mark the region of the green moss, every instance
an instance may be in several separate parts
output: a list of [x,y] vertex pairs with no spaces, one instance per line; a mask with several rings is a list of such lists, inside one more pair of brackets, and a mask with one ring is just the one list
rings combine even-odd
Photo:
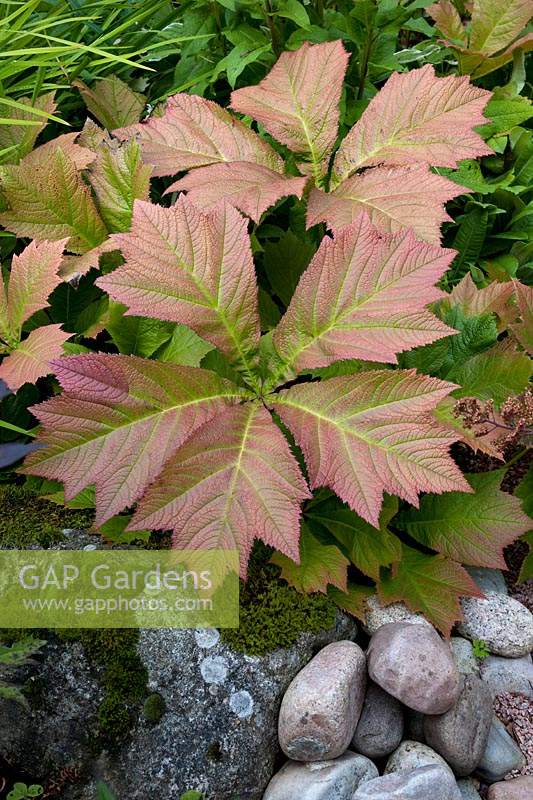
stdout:
[[237,650],[253,655],[263,655],[278,648],[292,646],[302,632],[318,632],[332,627],[336,617],[336,605],[323,594],[304,595],[291,588],[279,578],[280,572],[279,568],[269,562],[272,550],[261,544],[255,546],[250,562],[248,582],[241,584],[240,609],[240,624],[238,629],[229,629],[222,631],[222,639]]
[[148,696],[144,703],[143,710],[144,715],[147,721],[152,724],[158,724],[166,711],[166,704],[164,699],[159,693],[153,693]]
[[140,701],[146,696],[147,671],[137,653],[138,631],[133,629],[104,629],[100,630],[70,630],[61,632],[62,639],[75,639],[80,641],[90,662],[102,671],[102,685],[104,689],[104,696],[98,711],[98,731],[91,744],[95,754],[104,749],[113,750],[119,746],[131,729],[138,714]]
[[93,519],[93,512],[68,509],[40,498],[23,486],[9,484],[0,486],[0,546],[23,548],[33,544],[46,548],[61,540],[61,529],[65,528],[82,529],[91,526]]

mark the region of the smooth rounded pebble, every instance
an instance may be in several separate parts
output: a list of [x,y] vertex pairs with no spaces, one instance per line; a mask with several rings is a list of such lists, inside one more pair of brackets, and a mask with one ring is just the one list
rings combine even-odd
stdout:
[[450,645],[443,641],[434,629],[429,626],[408,624],[399,622],[383,626],[372,636],[367,653],[369,674],[373,681],[410,708],[425,714],[441,714],[449,710],[458,698],[461,688],[460,677],[453,660]]
[[411,612],[405,604],[401,602],[393,603],[387,606],[381,605],[377,595],[371,595],[365,602],[366,617],[363,627],[366,633],[372,635],[383,625],[395,622],[408,622],[412,624],[420,624],[432,627],[430,623],[422,615]]
[[492,697],[489,689],[476,675],[466,675],[463,680],[463,688],[455,705],[447,712],[442,715],[425,717],[424,730],[426,743],[442,756],[458,776],[465,777],[473,772],[481,760],[486,748],[493,716]]
[[457,782],[458,787],[461,794],[462,800],[481,800],[481,797],[478,791],[478,787],[474,780],[470,778],[465,778],[467,779],[462,779]]
[[450,644],[455,665],[460,673],[464,675],[472,674],[479,677],[480,672],[480,668],[478,660],[474,654],[472,643],[463,637],[451,637]]
[[481,678],[488,686],[494,697],[505,692],[521,693],[533,699],[533,662],[530,654],[519,658],[508,658],[497,656],[490,656],[482,660],[480,670]]
[[359,785],[378,776],[378,771],[375,765],[365,757],[348,751],[338,758],[332,760],[306,763],[289,761],[282,768],[271,780],[264,795],[263,800],[321,800],[352,800],[353,794]]
[[512,658],[517,658],[525,655],[533,650],[533,614],[523,605],[515,599],[493,591],[488,591],[485,598],[463,598],[461,602],[464,619],[457,627],[461,635],[471,640],[479,639],[484,641],[491,653]]
[[453,774],[449,766],[443,758],[439,754],[429,747],[424,744],[414,741],[407,740],[403,742],[390,757],[385,767],[384,774],[389,774],[401,772],[408,772],[421,767],[435,765],[439,766]]
[[477,585],[484,593],[492,591],[504,595],[508,595],[508,590],[505,579],[501,570],[481,567],[467,567],[466,569]]
[[339,641],[326,646],[298,673],[289,686],[282,701],[279,718],[278,733],[281,748],[289,758],[299,761],[313,761],[331,759],[340,756],[349,746],[361,713],[367,680],[365,655],[359,646],[350,641]]
[[400,702],[375,684],[371,682],[367,689],[362,711],[352,742],[353,750],[370,758],[380,758],[388,755],[397,748],[402,739],[404,727],[403,710]]
[[487,796],[488,800],[531,800],[533,797],[533,776],[523,776],[512,780],[494,784],[490,787]]
[[461,795],[451,771],[435,765],[417,769],[407,773],[399,773],[386,775],[367,782],[358,789],[353,796],[353,800],[461,800]]
[[515,741],[510,735],[501,721],[494,715],[490,730],[486,750],[475,772],[482,778],[485,783],[495,783],[503,780],[509,772],[523,768],[524,762],[524,756]]

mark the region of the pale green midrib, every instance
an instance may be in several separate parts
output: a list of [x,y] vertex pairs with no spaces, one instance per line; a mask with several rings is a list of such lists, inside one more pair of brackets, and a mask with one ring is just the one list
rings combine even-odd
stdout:
[[229,525],[229,513],[230,507],[234,499],[235,489],[238,477],[241,471],[241,465],[245,450],[250,430],[257,408],[254,404],[250,404],[250,409],[242,435],[241,442],[236,460],[233,469],[233,473],[227,495],[222,519],[225,524]]
[[[303,405],[285,399],[273,399],[274,404],[287,406],[311,415],[324,422],[334,427],[341,432],[344,440],[351,436],[359,439],[370,447],[374,447],[408,461],[414,461],[416,464],[416,459],[411,459],[404,455],[396,453],[396,448],[404,442],[402,441],[397,442],[394,447],[386,447],[383,444],[363,435],[357,428],[350,428],[342,424],[343,420],[337,420],[319,413],[315,410]],[[429,466],[423,468],[436,474],[441,474]],[[383,406],[375,406],[376,409]],[[410,438],[404,441],[412,441]],[[279,395],[274,397],[279,398]]]
[[[118,425],[114,427],[106,423],[97,421],[100,425],[104,426],[106,430],[91,438],[86,440],[81,444],[74,444],[68,448],[63,447],[60,451],[52,454],[47,458],[40,459],[36,465],[40,465],[56,458],[69,451],[84,448],[103,438],[127,427],[173,412],[214,400],[234,397],[243,399],[247,396],[242,392],[237,389],[234,391],[204,396],[190,401],[165,408],[159,409],[155,412],[134,418],[128,417],[126,422],[122,425]],[[117,413],[123,413],[121,409],[113,408],[111,410]],[[130,393],[134,399],[139,400],[144,399]],[[45,454],[44,449],[37,452]],[[78,417],[71,417],[74,419],[81,419]]]

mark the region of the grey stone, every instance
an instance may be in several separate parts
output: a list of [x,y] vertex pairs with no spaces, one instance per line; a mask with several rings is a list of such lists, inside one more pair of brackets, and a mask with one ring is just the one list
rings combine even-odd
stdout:
[[460,673],[464,675],[472,674],[478,676],[480,673],[480,668],[478,660],[474,654],[471,642],[461,637],[451,637],[450,644],[455,665]]
[[353,794],[357,787],[379,775],[377,768],[371,761],[363,756],[348,751],[336,759],[316,762],[287,762],[270,782],[264,795],[263,800],[329,800],[352,800]]
[[493,696],[507,692],[521,693],[533,699],[533,662],[530,654],[518,658],[508,658],[496,656],[490,656],[482,660],[480,667],[481,678],[491,690]]
[[484,641],[491,653],[512,658],[517,658],[528,654],[533,648],[533,614],[523,605],[515,599],[493,591],[488,591],[485,598],[463,598],[461,602],[464,619],[458,626],[459,633],[470,640],[480,639]]
[[281,748],[288,757],[300,761],[313,761],[335,758],[343,753],[349,746],[361,713],[366,686],[366,661],[364,653],[358,645],[350,641],[334,642],[323,649],[294,677],[283,698],[279,716],[278,735]]
[[382,605],[376,595],[372,595],[365,601],[366,618],[363,626],[365,631],[371,636],[383,625],[395,622],[408,622],[412,624],[420,624],[432,627],[423,615],[412,613],[405,604],[401,602],[391,604],[386,606]]
[[461,794],[462,800],[481,800],[481,797],[478,791],[479,786],[473,779],[469,778],[458,780],[457,784]]
[[533,796],[533,775],[528,775],[519,777],[515,779],[492,785],[489,789],[487,796],[488,800],[530,800]]
[[483,682],[474,675],[466,675],[463,680],[463,688],[455,705],[447,712],[442,715],[425,717],[424,730],[426,743],[442,756],[458,776],[464,777],[472,773],[482,758],[487,745],[493,714],[491,693]]
[[415,625],[399,622],[383,626],[373,635],[368,648],[368,666],[370,677],[386,691],[411,708],[426,714],[439,714],[449,710],[456,701],[460,691],[460,677],[453,660],[449,644],[443,641],[434,629],[427,625]]
[[406,773],[399,773],[386,775],[363,784],[353,795],[353,800],[461,800],[461,796],[451,770],[435,765],[420,768]]
[[397,748],[402,739],[404,727],[402,704],[374,683],[370,683],[367,690],[361,714],[352,742],[352,746],[355,751],[371,758],[380,758],[388,755]]
[[415,769],[426,766],[437,765],[447,770],[453,775],[453,773],[444,759],[436,752],[429,747],[419,742],[406,740],[402,743],[390,757],[387,762],[384,774],[389,774],[399,772],[409,772]]
[[503,595],[508,595],[508,589],[505,579],[501,570],[481,567],[466,567],[467,571],[481,590],[484,592],[496,592]]
[[506,775],[512,771],[521,769],[524,764],[524,757],[518,746],[499,719],[494,715],[490,730],[486,750],[477,768],[476,772],[485,782],[490,784],[503,780]]

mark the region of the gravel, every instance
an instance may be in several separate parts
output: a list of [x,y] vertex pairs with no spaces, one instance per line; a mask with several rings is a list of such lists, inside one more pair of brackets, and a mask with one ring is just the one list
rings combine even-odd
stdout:
[[497,715],[506,727],[510,734],[514,737],[526,760],[525,765],[521,771],[515,771],[508,777],[517,777],[521,774],[533,775],[533,700],[521,694],[513,693],[505,693],[496,697],[494,701],[494,708]]

